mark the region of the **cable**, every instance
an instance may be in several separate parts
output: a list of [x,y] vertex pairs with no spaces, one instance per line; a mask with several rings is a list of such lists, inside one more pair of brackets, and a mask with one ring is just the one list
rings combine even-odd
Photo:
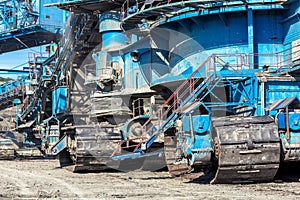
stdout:
[[27,62],[20,64],[10,69],[12,70],[20,67],[29,63]]

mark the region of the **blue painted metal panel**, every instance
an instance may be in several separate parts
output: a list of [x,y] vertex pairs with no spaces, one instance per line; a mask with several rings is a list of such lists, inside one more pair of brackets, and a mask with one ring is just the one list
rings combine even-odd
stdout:
[[212,139],[211,134],[206,134],[204,135],[196,135],[195,138],[195,143],[194,143],[192,148],[195,149],[203,148],[203,149],[207,148],[211,148],[212,147],[211,140]]
[[[204,133],[210,129],[210,116],[204,115],[195,115],[197,116],[192,116],[193,132],[194,130],[195,134],[199,134]],[[184,116],[183,119],[183,131],[186,132],[191,132],[190,127],[190,121],[189,116]]]
[[273,10],[271,11],[260,11],[254,12],[254,27],[255,42],[257,45],[260,44],[279,44],[283,42],[282,26],[280,23],[282,16],[284,12],[282,11]]
[[286,129],[285,113],[281,113],[277,115],[277,124],[279,129]]
[[300,82],[279,81],[270,81],[265,83],[266,87],[266,107],[267,107],[277,100],[287,98],[294,96],[295,97],[300,97]]
[[[193,116],[184,116],[182,120],[182,129],[184,137],[180,134],[177,136],[178,146],[180,146],[185,156],[192,156],[192,162],[199,161],[206,161],[210,160],[211,150],[211,139],[210,128],[211,130],[210,123],[210,119],[211,119],[209,115],[195,115]],[[191,126],[191,121],[192,123],[192,127]],[[191,128],[193,129],[192,131]]]
[[300,129],[300,113],[294,112],[293,113],[289,113],[289,121],[290,129],[294,131],[299,131]]
[[131,57],[130,52],[127,52],[123,57],[125,65],[124,73],[125,77],[124,81],[124,85],[126,89],[138,89],[143,87],[146,86],[148,81],[143,74],[144,71],[141,71],[141,67],[150,67],[149,63],[145,63],[145,60],[143,59],[147,59],[150,58],[146,55],[142,55],[141,58],[142,60],[139,62],[134,62]]
[[[300,144],[300,132],[291,132],[290,135],[290,139],[289,143],[292,144]],[[300,156],[299,154],[298,156]]]
[[288,8],[285,13],[284,17],[281,22],[282,25],[283,23],[283,31],[285,36],[284,40],[284,44],[287,45],[288,45],[292,42],[300,38],[300,2],[298,1],[296,1],[291,4],[288,4]]
[[[291,129],[293,131],[299,131],[300,129],[300,113],[294,112],[290,112],[288,116],[289,125],[289,129]],[[278,128],[281,129],[287,129],[286,122],[286,113],[280,113],[275,116],[277,116],[277,120]]]
[[55,115],[64,112],[66,110],[67,102],[67,88],[65,87],[56,87],[52,92],[52,114]]
[[[40,6],[39,15],[39,24],[47,30],[54,32],[58,31],[58,29],[61,29],[65,27],[65,21],[66,21],[64,11],[54,7],[48,7]],[[40,0],[40,5],[49,4],[49,3],[53,3],[57,0]]]
[[127,43],[128,39],[123,33],[115,31],[112,31],[108,32],[102,33],[102,41],[101,46],[102,44],[102,49],[112,49],[117,47],[119,48]]

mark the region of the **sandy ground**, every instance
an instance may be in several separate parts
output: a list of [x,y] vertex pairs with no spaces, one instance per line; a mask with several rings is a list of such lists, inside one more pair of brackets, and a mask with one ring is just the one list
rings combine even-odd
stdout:
[[174,179],[166,172],[144,172],[138,171],[125,173],[121,172],[89,173],[80,174],[71,172],[58,167],[58,161],[54,160],[38,161],[0,161],[0,199],[102,199],[198,199],[226,199],[230,200],[235,199],[260,199],[264,200],[283,199],[300,199],[300,181],[288,182],[251,184],[223,185],[216,185],[193,183],[187,181],[179,178]]

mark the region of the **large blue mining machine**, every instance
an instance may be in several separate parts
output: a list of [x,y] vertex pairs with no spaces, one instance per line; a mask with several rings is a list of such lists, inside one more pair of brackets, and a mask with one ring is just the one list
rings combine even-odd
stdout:
[[48,56],[33,55],[29,61],[33,74],[21,83],[27,91],[14,102],[18,105],[15,130],[26,135],[26,139],[38,145],[45,155],[58,155],[61,166],[67,166],[74,171],[101,170],[112,168],[126,171],[143,168],[153,170],[166,166],[172,176],[188,175],[196,177],[204,172],[211,175],[211,183],[259,182],[273,180],[281,163],[299,161],[300,154],[300,0],[170,0],[166,1],[148,0],[115,0],[87,1],[69,0],[46,4],[70,11],[62,38],[58,44],[51,44]]
[[[48,8],[43,6],[43,4],[53,2],[53,0],[0,0],[0,54],[33,47],[51,43],[56,43],[59,41],[64,22],[64,11],[58,9],[53,7]],[[12,75],[18,78],[9,81],[0,85],[0,159],[12,159],[16,156],[25,157],[43,156],[38,149],[39,140],[28,140],[26,132],[17,132],[14,128],[18,126],[19,118],[18,119],[19,109],[24,105],[23,100],[33,94],[29,85],[36,79],[37,71],[34,67],[33,63],[25,63],[10,69],[3,69],[6,63],[22,62],[20,58],[15,53],[15,60],[11,61],[5,61],[1,56],[1,67],[0,71],[1,75]]]

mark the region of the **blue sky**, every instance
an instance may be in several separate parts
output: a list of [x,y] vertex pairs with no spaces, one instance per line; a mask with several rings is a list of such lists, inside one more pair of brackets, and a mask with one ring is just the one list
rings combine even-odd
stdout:
[[[17,66],[28,62],[28,53],[31,52],[45,52],[45,47],[43,46],[41,47],[36,47],[28,49],[22,50],[6,53],[0,54],[0,68],[3,69],[9,69],[13,68]],[[0,72],[0,76],[3,77],[8,77],[15,78],[19,75],[17,74],[9,74],[4,72]],[[20,67],[18,68],[15,69],[22,70],[22,67]]]

